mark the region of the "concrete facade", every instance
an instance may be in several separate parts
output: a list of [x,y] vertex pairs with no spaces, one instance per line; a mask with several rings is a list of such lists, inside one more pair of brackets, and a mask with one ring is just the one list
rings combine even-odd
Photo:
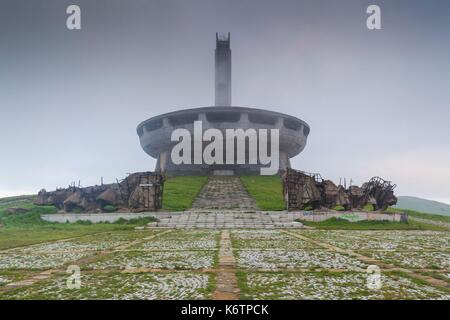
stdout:
[[216,32],[216,39],[215,62],[215,106],[232,106],[231,96],[232,98],[231,89],[231,60],[230,37],[230,32],[227,37],[219,36]]
[[259,174],[260,164],[253,165],[249,164],[231,165],[184,164],[176,165],[171,161],[171,151],[176,142],[171,142],[171,133],[178,128],[183,128],[193,132],[193,122],[200,119],[203,124],[203,131],[212,128],[219,129],[225,138],[225,129],[279,129],[280,148],[279,170],[290,168],[290,159],[300,153],[305,147],[310,129],[307,123],[297,118],[284,114],[260,109],[240,107],[204,107],[177,111],[157,116],[141,123],[137,129],[141,145],[145,152],[157,160],[156,171],[160,172],[164,171],[176,174],[212,174],[218,170],[227,170],[236,174]]
[[[194,121],[202,121],[203,131],[210,129],[216,129],[220,130],[224,138],[223,144],[224,148],[224,159],[226,159],[225,129],[255,129],[258,133],[259,129],[279,129],[279,171],[290,167],[290,159],[300,153],[305,147],[310,130],[309,124],[295,117],[286,114],[255,108],[231,106],[231,59],[230,36],[220,36],[216,34],[215,67],[215,107],[203,107],[181,110],[153,117],[139,124],[137,130],[141,145],[146,153],[157,160],[155,171],[179,175],[188,174],[260,174],[260,167],[268,167],[268,165],[254,164],[249,164],[248,157],[248,140],[246,144],[246,159],[245,164],[217,164],[210,165],[206,164],[174,164],[171,159],[171,151],[178,142],[172,142],[171,137],[173,130],[182,128],[190,131],[193,137]],[[203,149],[210,143],[203,143]]]
[[317,222],[326,220],[334,217],[337,218],[346,219],[351,222],[366,220],[370,220],[399,222],[408,220],[408,215],[403,213],[388,214],[380,212],[326,212],[290,211],[261,211],[247,212],[227,210],[218,210],[210,211],[205,210],[201,211],[169,212],[137,213],[112,213],[90,214],[54,214],[40,215],[44,221],[63,223],[69,222],[72,223],[79,221],[90,221],[94,223],[105,222],[114,222],[122,218],[126,220],[147,217],[155,217],[160,221],[150,224],[155,227],[176,228],[283,228],[299,228],[303,227],[302,223],[296,222],[297,219]]

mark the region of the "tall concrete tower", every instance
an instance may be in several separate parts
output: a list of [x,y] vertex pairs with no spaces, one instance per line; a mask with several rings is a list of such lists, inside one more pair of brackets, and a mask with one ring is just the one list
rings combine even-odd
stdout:
[[225,35],[220,35],[216,32],[215,66],[215,106],[231,106],[231,60],[230,37],[230,32],[227,36]]
[[[220,35],[216,33],[215,66],[215,106],[211,106],[180,110],[155,116],[142,122],[137,128],[140,143],[145,152],[157,160],[156,171],[177,175],[183,175],[198,174],[202,175],[217,174],[236,174],[240,175],[261,174],[261,170],[270,165],[262,163],[250,163],[250,143],[245,143],[245,163],[227,163],[226,133],[227,129],[242,130],[252,129],[256,132],[262,129],[269,130],[276,129],[279,133],[279,160],[270,164],[278,166],[278,170],[285,170],[290,167],[290,159],[300,153],[305,147],[310,130],[309,125],[300,119],[289,115],[267,110],[246,107],[232,106],[231,95],[231,63],[230,34]],[[172,153],[177,142],[172,140],[172,133],[178,129],[188,130],[192,137],[196,135],[194,125],[195,121],[202,121],[203,128],[220,130],[224,138],[221,144],[224,146],[223,159],[212,164],[200,163],[195,163],[192,153],[191,161],[173,162]],[[239,152],[236,148],[232,155],[237,161],[237,153]],[[199,146],[203,146],[202,153],[209,144],[205,142]]]

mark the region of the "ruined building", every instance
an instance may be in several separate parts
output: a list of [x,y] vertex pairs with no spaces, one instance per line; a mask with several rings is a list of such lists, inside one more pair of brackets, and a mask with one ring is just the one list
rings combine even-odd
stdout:
[[38,205],[53,205],[61,211],[68,212],[101,212],[120,211],[133,212],[154,211],[162,207],[162,200],[164,179],[162,175],[149,172],[139,172],[131,174],[126,178],[120,182],[112,184],[105,184],[82,188],[73,186],[66,188],[50,192],[43,189],[39,192],[35,204]]
[[[257,131],[261,129],[279,129],[279,170],[290,168],[290,159],[302,152],[306,144],[310,129],[307,123],[293,116],[277,112],[249,107],[233,106],[232,101],[231,89],[232,85],[231,78],[232,71],[231,64],[230,34],[222,36],[216,34],[215,65],[215,106],[201,107],[181,110],[155,116],[138,124],[137,131],[141,146],[146,153],[157,160],[155,172],[166,172],[174,175],[197,174],[201,175],[220,174],[259,174],[260,168],[266,166],[259,162],[252,165],[248,159],[248,142],[247,144],[246,164],[193,164],[173,164],[171,157],[171,151],[176,143],[170,140],[173,130],[181,128],[189,130],[193,137],[194,121],[202,121],[204,130],[212,128],[220,130],[225,138],[225,129],[253,129]],[[226,150],[224,150],[222,158],[226,159]],[[207,144],[202,144],[204,149]]]
[[283,191],[287,210],[318,209],[322,209],[327,208],[332,209],[338,206],[342,207],[346,210],[357,209],[362,209],[368,205],[372,205],[375,210],[386,210],[389,206],[397,204],[397,199],[394,194],[395,186],[390,181],[386,181],[379,177],[375,177],[360,187],[356,186],[351,186],[347,189],[341,185],[337,186],[330,180],[325,180],[318,174],[311,174],[291,169],[288,169],[283,175]]

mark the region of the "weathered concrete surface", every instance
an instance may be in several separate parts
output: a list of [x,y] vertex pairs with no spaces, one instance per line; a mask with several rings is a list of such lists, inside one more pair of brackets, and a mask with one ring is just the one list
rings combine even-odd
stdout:
[[238,177],[211,176],[194,201],[192,207],[193,210],[198,209],[236,209],[259,210],[255,200],[248,194]]
[[[267,110],[244,107],[232,106],[231,87],[231,59],[230,36],[226,37],[216,37],[215,66],[215,107],[203,107],[176,111],[153,117],[139,124],[137,130],[141,145],[145,152],[157,160],[156,171],[164,171],[174,174],[212,174],[214,170],[232,170],[236,174],[247,174],[258,173],[262,165],[256,164],[231,164],[217,164],[212,165],[200,164],[174,164],[171,160],[171,150],[176,143],[170,139],[173,131],[180,128],[188,130],[192,136],[194,129],[194,121],[202,121],[204,131],[211,128],[220,130],[224,138],[223,144],[225,147],[225,129],[256,129],[279,130],[279,169],[283,170],[290,167],[289,159],[300,153],[305,147],[310,128],[307,123],[293,116]],[[207,144],[203,144],[202,152]],[[224,152],[224,161],[226,158],[226,152]]]
[[238,210],[204,210],[200,211],[170,212],[124,213],[73,214],[53,214],[41,215],[42,219],[51,222],[66,223],[64,222],[89,221],[95,223],[108,221],[113,222],[121,218],[128,220],[145,217],[155,217],[160,221],[151,224],[152,227],[175,228],[218,228],[222,229],[243,228],[303,228],[303,224],[299,222],[295,222],[296,219],[311,221],[323,221],[333,217],[346,219],[350,221],[373,220],[400,221],[408,217],[399,213],[363,212],[317,212],[299,211],[295,212],[279,211],[257,211],[249,212]]
[[162,207],[162,190],[164,181],[164,177],[160,174],[156,174],[151,172],[136,172],[129,175],[120,182],[112,184],[105,184],[86,187],[79,187],[73,186],[49,192],[42,188],[33,204],[40,205],[53,205],[61,211],[68,212],[98,212],[107,211],[108,206],[111,206],[122,212],[132,211],[137,212],[154,211]]
[[302,211],[300,219],[310,221],[318,222],[326,220],[332,218],[338,218],[347,220],[351,222],[361,221],[365,220],[374,221],[384,221],[399,222],[408,220],[408,215],[404,213],[394,213],[372,212],[361,212],[363,211],[355,212],[314,212]]
[[379,177],[374,177],[360,187],[353,185],[349,187],[334,184],[331,180],[325,180],[318,174],[308,173],[288,168],[283,174],[283,191],[286,208],[290,210],[300,210],[308,208],[317,209],[327,208],[332,209],[338,206],[342,207],[346,210],[361,210],[367,205],[371,205],[377,210],[386,210],[388,207],[397,203],[397,199],[394,194],[394,190],[396,185]]
[[[223,138],[223,145],[226,146],[226,129],[253,129],[257,131],[261,129],[279,129],[279,169],[284,170],[290,167],[289,159],[297,155],[305,148],[310,129],[308,123],[289,115],[267,110],[243,107],[231,106],[229,107],[204,107],[182,110],[161,115],[151,118],[143,122],[137,127],[140,143],[145,152],[157,160],[156,171],[165,171],[172,174],[212,174],[214,170],[233,170],[235,174],[259,174],[262,165],[258,164],[234,164],[230,165],[182,164],[174,164],[171,160],[171,151],[176,142],[171,141],[171,135],[174,130],[181,128],[186,129],[193,135],[194,129],[194,121],[202,121],[203,130],[214,128],[221,131]],[[226,158],[226,152],[223,153],[224,161]],[[203,143],[203,149],[209,144]]]
[[49,222],[66,223],[66,222],[73,223],[79,221],[89,221],[94,223],[105,222],[114,222],[120,219],[125,219],[127,220],[141,218],[154,216],[154,213],[147,212],[145,213],[69,213],[47,214],[41,215],[42,219]]

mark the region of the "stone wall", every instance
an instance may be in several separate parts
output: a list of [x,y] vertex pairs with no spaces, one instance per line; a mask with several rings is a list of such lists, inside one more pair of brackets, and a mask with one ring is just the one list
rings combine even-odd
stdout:
[[326,220],[331,218],[335,218],[347,220],[351,222],[364,221],[362,220],[375,221],[383,221],[400,222],[404,222],[408,221],[408,215],[405,213],[394,213],[372,212],[338,212],[334,211],[318,212],[303,211],[298,218],[299,219],[307,221],[318,222]]

